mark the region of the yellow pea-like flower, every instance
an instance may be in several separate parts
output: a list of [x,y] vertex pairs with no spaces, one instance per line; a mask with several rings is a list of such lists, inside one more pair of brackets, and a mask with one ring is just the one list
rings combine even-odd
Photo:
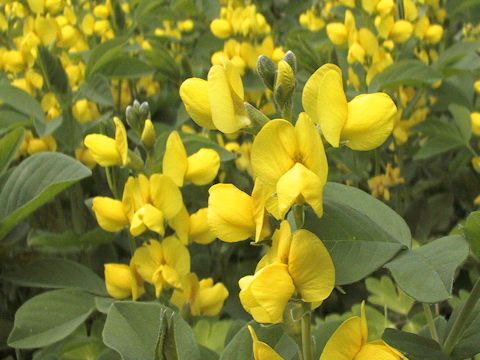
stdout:
[[[240,296],[241,302],[246,311],[250,313],[257,322],[264,323],[277,323],[282,321],[283,313],[287,303],[294,293],[305,302],[319,304],[330,295],[334,287],[335,281],[335,270],[331,257],[320,239],[307,230],[297,230],[292,234],[288,221],[282,221],[280,229],[275,232],[272,239],[272,246],[258,264],[255,274],[240,279],[239,284],[241,289]],[[278,284],[274,289],[269,285],[273,283]]]
[[252,146],[251,158],[253,171],[257,179],[275,192],[278,202],[277,211],[270,212],[278,218],[282,219],[294,203],[308,203],[320,218],[323,213],[323,188],[327,180],[328,166],[322,142],[318,131],[312,121],[306,114],[302,113],[294,126],[288,121],[281,119],[269,121],[257,135]]
[[396,21],[391,29],[389,36],[394,42],[399,43],[403,43],[410,39],[414,29],[412,24],[406,20],[399,20],[397,21]]
[[58,29],[57,23],[54,18],[38,16],[35,20],[34,25],[36,34],[38,35],[43,45],[48,45],[50,44],[57,39]]
[[189,273],[182,281],[182,285],[180,289],[175,289],[170,300],[178,309],[182,309],[185,305],[189,304],[191,315],[194,316],[215,316],[219,314],[225,301],[228,297],[229,293],[226,287],[221,283],[214,283],[212,278],[203,279],[199,281],[195,273]]
[[38,14],[43,12],[45,5],[45,0],[28,0],[28,4],[30,8],[34,13]]
[[255,360],[282,360],[284,359],[267,344],[259,340],[252,326],[248,324],[248,329],[252,338],[253,356]]
[[352,149],[361,151],[372,150],[383,144],[393,130],[394,119],[397,109],[391,98],[385,93],[360,94],[347,103],[343,87],[341,70],[336,65],[326,64],[319,68],[308,80],[303,90],[302,103],[305,110],[314,121],[319,124],[325,138],[332,146],[337,147],[343,142]]
[[163,289],[174,288],[179,288],[181,285],[181,279],[190,272],[190,255],[187,248],[174,236],[168,236],[160,242],[155,240],[151,240],[136,250],[132,259],[132,265],[137,272],[144,281],[154,285],[157,298],[159,297]]
[[217,129],[224,133],[233,133],[245,127],[249,126],[251,122],[244,108],[244,90],[240,74],[233,63],[226,60],[220,65],[216,65],[212,66],[209,72],[207,81],[201,79],[195,78],[188,79],[181,84],[180,91],[180,96],[185,105],[187,111],[193,120],[200,126],[210,129]]
[[256,182],[251,196],[240,190],[232,184],[216,184],[209,189],[209,194],[207,218],[210,229],[218,238],[226,242],[235,242],[254,237],[255,241],[259,241],[269,234],[270,229],[268,222],[264,220],[266,216],[265,207],[266,196],[264,188],[260,182]]
[[167,139],[166,148],[163,160],[163,173],[167,175],[174,181],[177,186],[183,186],[184,182],[190,182],[196,185],[205,185],[213,181],[217,175],[220,165],[220,158],[217,152],[213,149],[203,148],[190,156],[187,157],[187,153],[183,143],[177,131],[173,131]]
[[84,142],[85,146],[90,150],[91,154],[97,163],[104,167],[121,165],[122,166],[126,165],[128,161],[128,146],[126,130],[122,122],[119,118],[115,117],[114,122],[116,127],[115,138],[113,139],[105,135],[99,134],[90,134],[85,137]]
[[151,120],[147,119],[145,122],[143,130],[141,136],[141,140],[144,145],[147,149],[151,149],[154,146],[156,138],[156,134],[154,126]]
[[93,204],[92,209],[101,228],[107,231],[112,232],[116,232],[121,230],[125,227],[129,225],[129,221],[125,213],[123,204],[121,201],[113,199],[106,197],[95,197],[93,200]]
[[92,121],[96,120],[100,115],[96,104],[86,99],[82,99],[75,102],[72,108],[72,114],[77,121],[83,124]]
[[137,300],[144,292],[143,282],[131,265],[112,263],[104,264],[104,271],[106,287],[108,294],[115,299],[123,299],[131,297],[133,300]]
[[470,114],[471,118],[471,123],[472,133],[476,136],[480,136],[480,112],[474,112]]
[[224,39],[228,37],[232,34],[232,28],[230,24],[227,20],[223,19],[214,19],[210,24],[210,29],[214,36],[215,36],[221,39]]
[[345,43],[346,43],[348,35],[348,31],[346,27],[343,23],[331,23],[326,26],[327,34],[331,42],[336,45],[341,45]]
[[348,319],[341,324],[333,334],[325,346],[320,358],[320,360],[370,360],[374,359],[391,360],[400,360],[407,359],[402,354],[381,340],[368,342],[368,329],[364,303],[362,303],[361,310],[361,317],[355,316]]
[[427,43],[432,44],[437,44],[442,38],[444,30],[442,26],[437,24],[428,27],[427,31],[425,32],[425,36],[424,38]]

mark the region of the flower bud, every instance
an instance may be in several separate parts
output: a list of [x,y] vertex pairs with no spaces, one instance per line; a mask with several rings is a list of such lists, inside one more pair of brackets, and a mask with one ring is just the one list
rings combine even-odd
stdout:
[[226,38],[230,36],[232,32],[232,28],[230,24],[227,20],[223,19],[216,19],[212,21],[210,25],[210,29],[214,36],[215,36],[222,39]]
[[400,20],[395,22],[391,30],[389,35],[392,40],[398,43],[403,43],[407,41],[411,36],[413,32],[413,27],[411,23],[405,20]]
[[290,65],[285,60],[281,60],[278,64],[277,74],[276,74],[274,90],[274,96],[275,102],[279,105],[281,109],[285,109],[286,107],[291,106],[293,93],[295,88],[295,78],[294,71]]
[[154,126],[151,120],[147,119],[144,124],[144,128],[141,135],[141,140],[145,147],[145,148],[149,149],[153,148],[156,139],[156,135]]
[[257,72],[264,83],[269,89],[273,90],[274,85],[275,81],[275,75],[276,69],[275,65],[271,59],[264,55],[261,55],[257,61]]
[[441,25],[436,24],[434,25],[429,26],[425,34],[425,41],[430,44],[436,44],[441,40],[443,35],[443,31],[444,31]]

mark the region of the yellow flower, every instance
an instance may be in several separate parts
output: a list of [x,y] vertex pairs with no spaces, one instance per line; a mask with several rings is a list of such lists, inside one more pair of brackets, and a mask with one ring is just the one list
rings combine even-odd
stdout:
[[187,157],[186,150],[180,137],[177,131],[173,131],[167,139],[166,148],[163,160],[163,173],[167,175],[174,181],[177,186],[183,186],[184,182],[190,182],[196,185],[205,185],[213,181],[217,175],[220,165],[220,158],[217,152],[213,149],[203,148],[190,156]]
[[233,133],[251,124],[244,108],[244,91],[242,81],[239,72],[230,61],[224,61],[222,65],[216,65],[212,66],[208,74],[208,81],[197,78],[190,78],[183,82],[180,88],[180,96],[185,105],[187,111],[193,120],[200,126],[210,129],[217,129],[224,133]]
[[125,227],[129,225],[128,219],[124,211],[124,206],[122,202],[118,200],[113,199],[106,197],[95,197],[93,200],[93,204],[92,209],[101,228],[107,231],[112,232],[116,232],[121,230]]
[[115,299],[124,299],[131,296],[133,300],[137,300],[144,292],[143,282],[141,278],[138,277],[133,267],[125,264],[108,263],[104,265],[104,271],[106,287],[108,294]]
[[248,324],[248,329],[252,338],[253,344],[253,354],[254,360],[283,360],[281,356],[276,353],[269,345],[259,340],[252,326]]
[[370,360],[374,359],[389,360],[401,360],[406,358],[396,350],[389,346],[381,340],[368,342],[368,330],[364,303],[362,303],[360,317],[356,316],[349,318],[340,325],[328,341],[321,355],[320,360]]
[[154,146],[156,138],[156,134],[154,126],[151,120],[147,119],[144,124],[144,128],[141,135],[141,140],[144,145],[147,149],[151,149]]
[[91,169],[92,169],[96,166],[96,162],[92,155],[91,156],[90,150],[85,147],[82,142],[82,144],[76,149],[75,150],[75,156],[77,160],[78,160]]
[[320,218],[323,213],[323,188],[327,180],[328,166],[321,138],[311,119],[305,113],[301,113],[294,127],[289,121],[281,119],[269,121],[256,136],[252,147],[251,158],[253,171],[257,179],[275,192],[278,202],[277,211],[272,211],[273,215],[282,220],[290,207],[296,203],[308,203]]
[[208,244],[212,242],[216,239],[216,235],[211,231],[208,225],[208,208],[202,208],[197,211],[189,216],[189,232],[188,239],[192,242],[200,244]]
[[475,81],[474,85],[474,89],[477,94],[480,94],[480,80],[476,80],[478,81]]
[[215,316],[219,314],[225,301],[228,297],[229,293],[226,287],[221,283],[217,283],[214,285],[212,278],[203,279],[199,281],[196,274],[190,273],[183,278],[181,289],[175,289],[170,300],[178,309],[182,309],[185,305],[189,305],[190,311],[192,316]]
[[326,26],[327,34],[331,42],[336,45],[340,45],[344,44],[347,40],[348,35],[348,31],[346,27],[343,23],[331,23]]
[[326,64],[319,68],[308,80],[303,90],[302,103],[305,110],[315,122],[320,124],[323,135],[332,146],[338,147],[341,141],[354,150],[372,150],[383,144],[392,131],[394,123],[393,119],[397,109],[391,98],[385,93],[362,94],[355,97],[348,104],[343,88],[341,70],[336,65]]
[[[313,303],[317,305],[329,296],[333,289],[335,282],[335,270],[331,257],[320,239],[312,233],[306,230],[297,230],[292,234],[288,221],[283,221],[280,225],[280,229],[275,232],[272,239],[272,246],[258,264],[254,275],[244,277],[238,281],[241,289],[240,296],[241,302],[246,311],[250,313],[257,322],[264,323],[281,323],[285,307],[290,298],[294,295],[307,303]],[[273,288],[271,284],[277,284]]]
[[480,136],[480,112],[474,112],[472,113],[471,114],[471,121],[472,133],[476,136]]
[[409,22],[405,20],[399,20],[397,21],[396,21],[391,29],[389,36],[393,41],[399,43],[403,43],[407,41],[411,36],[413,32],[413,25]]
[[100,117],[100,113],[99,112],[96,104],[85,99],[82,99],[75,102],[72,108],[72,114],[77,121],[83,124],[88,122],[93,121]]
[[442,26],[437,24],[428,27],[424,38],[427,43],[432,44],[436,44],[442,39],[443,33],[444,31]]
[[210,29],[214,36],[219,37],[217,38],[223,39],[229,37],[232,33],[232,28],[230,24],[227,20],[223,19],[214,19],[210,24]]
[[127,163],[128,157],[128,146],[126,130],[122,122],[119,118],[115,117],[113,120],[116,127],[115,140],[109,137],[101,134],[91,134],[86,136],[84,140],[84,144],[90,151],[93,157],[98,164],[104,167],[120,165],[124,167]]
[[270,230],[268,221],[266,221],[265,202],[266,200],[265,189],[260,182],[256,182],[251,196],[240,190],[231,184],[216,184],[209,189],[208,210],[207,214],[208,224],[212,232],[220,239],[226,242],[235,242],[244,240],[254,236],[256,242],[268,235]]
[[190,272],[190,255],[187,248],[174,236],[168,236],[160,242],[155,240],[151,240],[136,250],[132,259],[132,265],[144,281],[154,285],[157,298],[159,297],[163,289],[170,288],[177,288],[181,286],[181,279]]

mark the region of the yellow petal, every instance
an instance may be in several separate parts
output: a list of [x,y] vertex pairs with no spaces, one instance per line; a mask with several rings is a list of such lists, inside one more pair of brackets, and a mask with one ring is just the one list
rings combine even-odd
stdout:
[[220,167],[220,158],[217,152],[212,149],[203,148],[198,151],[192,155],[188,157],[188,162],[187,171],[185,176],[185,180],[190,182],[198,186],[205,185],[213,181],[217,174]]
[[[200,290],[196,300],[198,306],[202,315],[209,316],[215,316],[219,314],[222,308],[225,301],[228,297],[229,293],[226,287],[222,283],[218,283],[212,286],[210,279],[204,279],[200,281]],[[209,286],[204,286],[207,282]]]
[[180,96],[190,117],[200,126],[211,130],[216,128],[212,121],[212,113],[211,113],[207,81],[197,78],[190,78],[183,82],[180,87]]
[[383,144],[393,130],[394,120],[394,116],[397,111],[395,104],[387,94],[383,93],[376,93],[372,94],[365,94],[357,96],[348,103],[348,119],[342,132],[342,141],[346,141],[346,145],[352,149],[361,151],[372,150]]
[[285,307],[295,290],[292,280],[287,270],[287,265],[283,264],[272,264],[263,268],[252,276],[248,276],[240,279],[239,284],[241,289],[240,294],[240,300],[245,310],[250,313],[255,320],[260,323],[278,323],[282,322]]
[[45,0],[28,0],[28,4],[30,8],[34,13],[38,14],[42,12],[43,12],[45,4]]
[[333,263],[329,253],[319,238],[315,234],[303,229],[295,232],[292,238],[288,260],[288,270],[301,297],[306,302],[317,302],[322,301],[330,295],[335,285],[335,271]]
[[271,196],[272,192],[270,188],[266,186],[260,181],[257,179],[254,184],[254,186],[251,197],[253,202],[253,216],[255,224],[255,242],[259,241],[270,235],[271,232],[270,227],[265,209],[267,199]]
[[356,355],[355,360],[399,360],[404,358],[392,349],[385,345],[381,344],[375,344],[369,343],[364,345],[358,354]]
[[125,214],[122,202],[118,200],[113,199],[106,197],[94,197],[92,205],[92,209],[95,215],[100,227],[106,231],[115,232],[122,230],[124,227],[128,226],[129,222]]
[[335,70],[330,70],[325,72],[325,74],[320,82],[319,87],[322,91],[318,94],[317,101],[317,110],[316,117],[311,118],[314,120],[318,119],[322,132],[326,140],[334,147],[338,147],[340,142],[340,138],[342,130],[347,120],[347,100],[344,92],[341,73]]
[[58,27],[57,22],[52,18],[39,16],[35,20],[34,27],[35,25],[35,31],[38,35],[43,45],[48,45],[55,41],[57,37]]
[[143,207],[142,207],[134,213],[130,223],[130,229],[129,229],[132,236],[139,236],[144,233],[147,229],[147,228],[143,221],[144,209]]
[[98,164],[104,167],[120,165],[122,164],[122,159],[120,154],[117,149],[115,140],[104,135],[100,134],[90,134],[85,137],[84,142],[85,146],[89,149],[92,156]]
[[322,85],[323,79],[326,73],[331,70],[337,71],[341,77],[341,71],[339,67],[333,64],[325,64],[315,71],[310,77],[305,84],[302,94],[302,105],[305,111],[315,123],[319,124],[321,120],[318,118],[317,109],[317,98],[325,89],[321,87]]
[[274,186],[280,177],[293,166],[297,147],[294,127],[290,122],[280,119],[276,119],[268,122],[260,131],[255,138],[252,146],[251,155],[252,168],[255,175],[265,184]]
[[279,215],[283,219],[285,215],[292,206],[297,203],[300,204],[306,203],[310,205],[318,217],[323,216],[323,190],[324,184],[319,176],[308,169],[303,165],[297,162],[293,167],[280,178],[277,184],[277,192]]
[[107,291],[110,296],[116,299],[124,299],[130,297],[132,292],[132,274],[129,266],[124,264],[109,263],[104,265],[104,269],[105,281]]
[[253,342],[253,352],[254,360],[282,360],[283,358],[277,353],[267,344],[259,340],[252,326],[248,324],[248,329],[252,338]]
[[200,244],[208,244],[214,241],[216,238],[215,234],[211,231],[208,225],[208,208],[201,208],[195,214],[190,215],[189,222],[189,233],[188,237],[190,241]]
[[137,248],[132,259],[132,265],[143,280],[149,283],[153,284],[153,278],[155,273],[159,268],[164,261],[163,252],[162,246],[159,241],[154,240],[150,240],[149,242],[144,243],[141,247]]
[[328,164],[324,148],[323,143],[317,129],[309,116],[305,113],[301,113],[295,126],[295,131],[301,163],[314,173],[319,176],[322,183],[326,183],[328,172]]
[[182,243],[182,244],[187,245],[189,241],[189,215],[187,210],[184,205],[180,212],[173,218],[169,222],[170,227],[175,230],[176,235]]
[[359,317],[351,317],[341,324],[330,338],[325,346],[320,358],[320,360],[352,360],[356,359],[356,356],[362,347],[361,326],[361,321]]
[[209,96],[212,115],[212,120],[218,130],[228,134],[233,133],[250,124],[250,121],[243,107],[243,100],[240,105],[240,100],[233,97],[238,97],[238,84],[229,84],[230,75],[224,67],[220,65],[213,65],[208,74],[208,98]]
[[165,153],[163,159],[163,163],[162,165],[164,174],[169,176],[178,187],[183,186],[184,179],[187,169],[187,154],[183,143],[177,131],[173,131],[169,136],[166,143]]
[[235,242],[244,240],[255,235],[256,229],[253,214],[253,202],[251,197],[231,184],[216,184],[209,189],[208,212],[208,223],[211,230],[219,239],[228,242]]
[[150,204],[146,204],[144,207],[143,221],[147,228],[157,233],[161,236],[163,236],[165,232],[164,225],[164,216],[162,212]]
[[123,123],[118,117],[114,117],[113,121],[114,121],[116,129],[115,136],[115,141],[117,149],[121,157],[122,165],[126,165],[127,164],[128,156],[128,140],[126,131],[125,127]]
[[150,177],[150,189],[151,199],[154,206],[161,210],[167,219],[171,219],[181,211],[183,206],[183,200],[181,192],[172,180],[167,175],[159,174],[155,174]]
[[179,239],[174,236],[170,236],[165,238],[162,242],[162,246],[165,263],[173,269],[174,269],[179,279],[182,278],[190,272],[190,254],[187,248],[183,245]]

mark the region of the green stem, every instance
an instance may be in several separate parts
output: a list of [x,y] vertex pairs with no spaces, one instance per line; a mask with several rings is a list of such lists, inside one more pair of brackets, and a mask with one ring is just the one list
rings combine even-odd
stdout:
[[430,305],[423,303],[423,308],[428,325],[429,329],[432,339],[436,341],[438,343],[440,343],[436,327],[434,321],[430,306]]
[[454,349],[465,328],[468,319],[472,312],[475,308],[480,298],[480,277],[476,282],[470,294],[462,308],[449,333],[444,344],[443,351],[448,355],[450,355]]
[[311,329],[311,312],[309,311],[304,314],[301,320],[301,330],[302,344],[303,360],[313,360],[313,353]]
[[127,231],[129,242],[131,254],[132,258],[134,254],[136,249],[137,249],[137,246],[135,238],[131,235],[130,231],[127,228],[126,232]]

